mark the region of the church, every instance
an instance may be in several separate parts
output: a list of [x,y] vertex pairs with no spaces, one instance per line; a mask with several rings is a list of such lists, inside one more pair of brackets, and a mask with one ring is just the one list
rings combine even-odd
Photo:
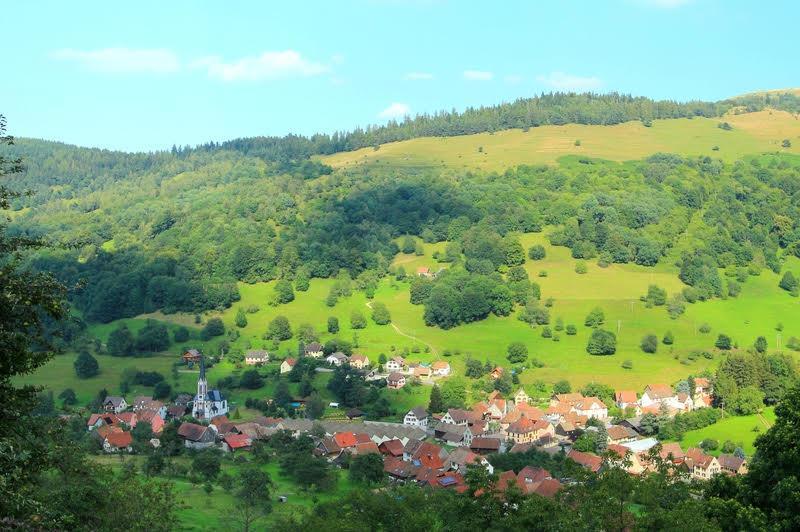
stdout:
[[192,410],[192,415],[195,419],[202,420],[209,420],[217,416],[225,415],[229,412],[227,401],[223,396],[219,390],[208,390],[207,377],[206,379],[204,359],[200,357],[200,372],[197,385],[197,393],[194,398]]

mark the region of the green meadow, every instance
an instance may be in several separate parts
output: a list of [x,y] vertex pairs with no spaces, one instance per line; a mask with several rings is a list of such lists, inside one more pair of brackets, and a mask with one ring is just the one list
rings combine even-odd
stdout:
[[[747,456],[752,456],[755,451],[754,443],[756,438],[774,424],[775,420],[774,407],[767,407],[762,413],[745,416],[727,416],[713,425],[685,433],[680,445],[685,450],[690,447],[697,447],[704,439],[713,439],[718,441],[721,447],[724,442],[730,440],[737,445],[741,445]],[[717,457],[722,452],[719,448],[709,452]]]
[[[393,324],[378,327],[369,318],[368,298],[358,290],[329,308],[324,302],[334,280],[315,278],[307,292],[296,292],[295,301],[277,307],[268,304],[274,283],[240,284],[242,300],[225,312],[205,314],[203,320],[220,315],[228,329],[238,329],[240,337],[231,343],[231,349],[268,348],[277,359],[297,355],[297,338],[282,342],[276,352],[271,342],[262,338],[269,322],[280,314],[288,318],[293,328],[306,323],[314,327],[323,342],[334,336],[326,332],[327,317],[337,316],[341,328],[337,336],[354,344],[354,351],[366,354],[374,364],[380,354],[402,354],[413,361],[449,360],[456,376],[462,374],[466,358],[471,357],[506,366],[505,353],[507,345],[518,340],[528,346],[530,358],[539,361],[544,367],[530,367],[521,374],[521,382],[532,390],[534,382],[548,384],[567,378],[575,388],[592,381],[640,391],[650,382],[673,383],[689,375],[713,369],[724,355],[712,347],[719,332],[730,335],[741,349],[751,345],[757,336],[765,335],[772,350],[792,336],[800,336],[800,307],[797,300],[778,287],[779,276],[766,270],[746,281],[738,298],[720,299],[688,305],[684,315],[671,320],[664,307],[647,308],[639,299],[653,283],[673,294],[683,289],[674,267],[665,264],[652,268],[630,265],[613,265],[603,268],[589,261],[587,274],[577,274],[568,249],[550,246],[543,233],[520,235],[525,248],[540,242],[548,251],[544,261],[527,260],[525,266],[533,280],[540,283],[543,301],[552,298],[551,329],[559,318],[578,327],[576,336],[554,331],[558,341],[541,337],[542,327],[532,328],[516,318],[516,310],[508,317],[495,317],[445,330],[424,325],[423,307],[409,304],[408,281],[396,281],[392,275],[382,280],[374,297],[389,307]],[[80,401],[87,401],[101,388],[116,392],[122,371],[128,367],[162,372],[175,390],[193,391],[197,373],[180,366],[177,381],[168,376],[183,347],[195,346],[213,353],[220,339],[204,342],[194,339],[184,345],[173,345],[169,351],[149,357],[124,357],[98,356],[102,374],[87,380],[76,379],[72,366],[75,354],[61,355],[23,382],[43,385],[57,393],[68,386],[76,390]],[[587,313],[597,306],[605,310],[606,328],[618,334],[617,354],[609,356],[591,356],[584,351],[591,331],[582,324]],[[393,265],[407,265],[406,271],[413,276],[418,266],[440,267],[431,255],[442,248],[442,243],[424,246],[425,255],[398,255]],[[427,401],[427,385],[406,391],[385,391],[397,412]],[[639,346],[642,336],[653,333],[660,338],[670,330],[676,339],[672,346],[660,344],[656,354],[644,354]],[[256,390],[236,390],[230,400],[240,408],[247,397],[269,397],[276,381],[268,379],[264,388]],[[209,372],[212,381],[233,374],[240,374],[243,369],[224,359]],[[193,316],[182,314],[156,315],[148,317],[191,327],[195,338],[197,331]],[[247,314],[248,324],[239,330],[233,322],[239,307],[258,306],[258,312]],[[349,316],[356,310],[368,317],[366,329],[352,329]],[[92,327],[92,333],[103,341],[118,322]],[[144,318],[123,320],[133,331],[144,325]],[[326,400],[334,400],[324,388],[325,373],[315,377]],[[800,260],[788,259],[787,267],[800,272]],[[707,322],[712,332],[703,335],[698,329]],[[150,392],[146,387],[134,388],[130,395]],[[785,325],[782,332],[775,331],[778,323]],[[697,355],[701,352],[711,353],[712,358]],[[630,360],[630,370],[621,366]]]
[[[576,155],[622,161],[644,158],[658,152],[680,153],[688,156],[705,155],[731,162],[746,155],[780,150],[800,154],[800,142],[795,142],[800,136],[800,122],[788,112],[770,110],[737,115],[733,113],[717,119],[699,118],[687,119],[654,120],[650,128],[637,121],[608,126],[572,124],[531,128],[527,131],[516,129],[452,137],[425,137],[384,144],[377,151],[371,147],[322,157],[324,162],[336,168],[366,165],[393,167],[432,167],[461,169],[470,168],[499,171],[522,164],[552,164],[564,155]],[[781,141],[788,138],[793,141],[793,147],[786,149],[781,148]],[[723,130],[716,126],[724,121],[732,125],[733,130]]]

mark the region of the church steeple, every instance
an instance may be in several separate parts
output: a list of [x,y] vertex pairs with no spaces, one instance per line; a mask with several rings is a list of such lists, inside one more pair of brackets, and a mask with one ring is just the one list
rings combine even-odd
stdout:
[[207,381],[205,371],[204,357],[200,356],[200,372],[197,385],[197,394],[194,401],[194,407],[193,411],[194,417],[200,419],[204,418],[206,414],[207,388]]

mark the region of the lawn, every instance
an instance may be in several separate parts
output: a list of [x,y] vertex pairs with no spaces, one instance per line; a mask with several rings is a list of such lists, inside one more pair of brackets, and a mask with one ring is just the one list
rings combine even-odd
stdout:
[[[775,421],[774,407],[767,407],[762,414],[743,416],[728,416],[713,425],[685,433],[680,445],[685,450],[690,447],[696,447],[705,439],[713,439],[718,441],[721,447],[724,442],[728,440],[732,441],[738,445],[741,445],[747,456],[751,457],[755,451],[754,442],[757,436],[765,432]],[[718,456],[722,451],[718,449],[709,453]]]
[[[522,164],[553,164],[564,155],[580,155],[618,161],[640,159],[658,152],[680,153],[688,156],[705,155],[731,162],[746,155],[779,150],[800,154],[800,142],[793,142],[793,147],[785,150],[779,146],[785,137],[794,141],[800,137],[800,123],[788,112],[764,110],[759,112],[736,115],[731,114],[718,119],[697,118],[689,119],[655,120],[650,128],[637,121],[610,126],[573,124],[532,128],[526,132],[518,129],[452,137],[426,137],[384,144],[377,151],[371,147],[349,152],[343,152],[324,157],[323,161],[337,168],[358,165],[369,165],[391,167],[429,167],[459,169],[474,168],[499,171]],[[734,127],[728,131],[716,127],[724,120]]]

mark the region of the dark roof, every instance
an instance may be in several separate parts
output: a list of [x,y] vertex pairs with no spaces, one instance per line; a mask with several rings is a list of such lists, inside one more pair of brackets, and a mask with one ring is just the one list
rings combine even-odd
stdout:
[[379,450],[385,454],[388,454],[394,456],[402,456],[404,447],[401,440],[397,439],[383,441],[379,446]]
[[308,344],[305,346],[305,351],[306,353],[313,352],[319,352],[323,350],[323,346],[319,343],[317,342],[313,342]]
[[428,413],[422,406],[418,406],[411,409],[411,412],[415,415],[418,420],[424,419],[428,417]]
[[351,409],[346,412],[346,416],[351,419],[364,416],[365,414],[366,413],[361,410],[356,408],[352,408],[354,409]]
[[471,445],[471,449],[486,450],[499,450],[500,446],[500,440],[496,438],[490,438],[478,437],[473,439]]
[[215,402],[222,401],[225,399],[219,390],[209,390],[207,394],[208,399]]

